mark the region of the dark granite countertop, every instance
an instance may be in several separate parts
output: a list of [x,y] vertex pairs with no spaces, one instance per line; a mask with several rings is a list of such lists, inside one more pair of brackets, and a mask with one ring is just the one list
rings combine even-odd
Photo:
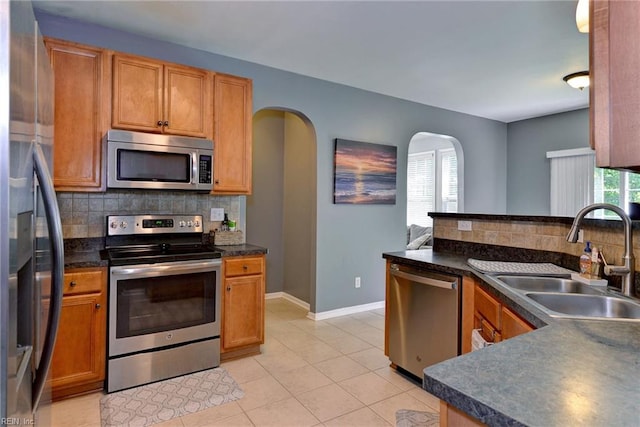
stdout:
[[[97,238],[86,238],[64,239],[64,251],[65,269],[96,267],[104,267],[108,266],[108,260],[102,259],[100,253],[104,248],[104,238],[99,237]],[[217,246],[215,248],[221,251],[223,257],[232,256],[241,256],[263,254],[268,252],[266,248],[250,244],[241,244],[239,245]]]
[[246,244],[233,245],[215,246],[215,248],[221,251],[223,257],[235,256],[259,255],[268,253],[268,250],[265,248],[260,246],[244,243]]
[[96,267],[104,267],[108,266],[108,261],[101,258],[100,252],[104,247],[104,238],[99,237],[97,238],[86,238],[64,239],[64,257],[65,269]]
[[475,271],[465,263],[468,256],[427,250],[385,253],[383,258],[419,267],[465,275],[473,275],[480,279],[482,286],[508,307],[540,329],[429,367],[424,370],[424,389],[457,408],[489,425],[563,426],[568,425],[611,426],[640,426],[640,323],[621,321],[574,320],[551,318],[518,293],[505,287],[491,277]]

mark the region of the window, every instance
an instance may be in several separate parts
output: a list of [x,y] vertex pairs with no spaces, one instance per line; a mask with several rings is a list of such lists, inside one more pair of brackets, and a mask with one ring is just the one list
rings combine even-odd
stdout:
[[[607,203],[622,207],[628,213],[628,206],[629,202],[640,202],[640,175],[633,173],[609,169],[595,168],[594,175],[594,202],[599,203]],[[615,213],[605,210],[599,210],[594,212],[595,218],[620,219]]]
[[407,180],[407,225],[416,224],[424,226],[431,226],[431,219],[427,214],[434,209],[434,204],[435,162],[435,151],[430,151],[412,154],[409,154],[408,159]]
[[454,149],[440,149],[409,154],[408,158],[407,179],[407,225],[416,224],[424,226],[432,226],[432,219],[428,216],[428,212],[436,211],[441,212],[458,212],[458,180],[457,157]]
[[[595,154],[590,148],[547,152],[547,157],[551,159],[551,215],[566,216],[574,216],[583,207],[593,203],[609,203],[620,207],[627,211],[628,202],[640,202],[640,175],[628,172],[599,168],[595,167]],[[593,212],[589,215],[596,218],[611,219],[620,219],[617,215],[610,211],[601,209]]]
[[440,197],[441,203],[440,207],[435,208],[439,211],[446,212],[457,212],[458,198],[457,163],[457,157],[454,149],[450,149],[446,150],[441,150],[438,152],[441,157],[442,172],[441,174],[442,188]]

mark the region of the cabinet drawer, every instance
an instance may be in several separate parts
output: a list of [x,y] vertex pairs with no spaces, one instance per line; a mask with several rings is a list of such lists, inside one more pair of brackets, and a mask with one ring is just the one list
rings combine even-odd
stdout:
[[501,304],[479,287],[477,286],[474,293],[474,307],[476,312],[480,313],[482,317],[492,324],[497,330],[501,330],[500,315],[500,305]]
[[226,259],[224,270],[225,277],[231,277],[245,275],[262,274],[264,270],[264,257],[249,257],[245,258]]
[[87,270],[83,270],[81,271],[65,273],[63,291],[64,295],[80,294],[96,292],[101,292],[103,287],[103,269]]

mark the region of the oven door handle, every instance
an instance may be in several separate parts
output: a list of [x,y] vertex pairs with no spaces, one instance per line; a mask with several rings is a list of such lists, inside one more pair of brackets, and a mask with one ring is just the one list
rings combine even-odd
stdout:
[[198,273],[211,271],[222,265],[220,260],[212,260],[214,261],[190,262],[182,262],[155,264],[147,264],[135,266],[121,267],[112,267],[110,271],[111,275],[118,276],[144,276],[167,275],[171,275],[187,273]]

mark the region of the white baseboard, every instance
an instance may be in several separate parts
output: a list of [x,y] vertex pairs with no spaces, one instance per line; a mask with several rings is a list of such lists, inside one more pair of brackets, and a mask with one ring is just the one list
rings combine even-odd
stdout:
[[310,304],[304,301],[285,292],[274,292],[265,294],[265,299],[269,299],[282,298],[287,300],[307,310],[307,312],[310,308]]
[[309,312],[307,315],[307,318],[317,321],[337,317],[353,314],[385,307],[385,301],[379,301],[379,302],[347,307],[316,313]]
[[[385,301],[381,301],[372,303],[348,307],[317,313],[308,312],[306,317],[312,320],[317,321],[353,314],[385,307]],[[265,299],[270,299],[283,298],[309,311],[310,309],[310,304],[285,292],[274,292],[265,294]]]

